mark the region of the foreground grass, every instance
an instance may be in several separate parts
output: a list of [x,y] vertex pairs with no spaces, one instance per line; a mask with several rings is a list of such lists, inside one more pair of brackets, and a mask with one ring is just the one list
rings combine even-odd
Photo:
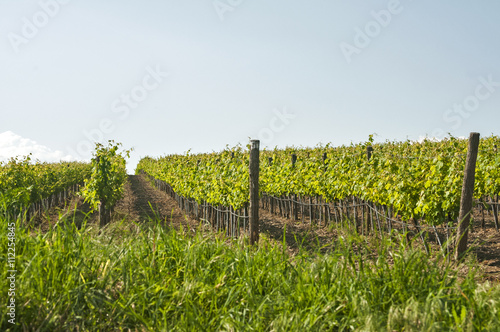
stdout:
[[282,245],[263,240],[257,249],[197,230],[167,230],[157,225],[113,224],[100,232],[90,224],[79,230],[71,223],[60,223],[47,233],[30,233],[18,227],[16,233],[16,305],[16,325],[12,326],[8,321],[6,305],[8,284],[6,262],[7,232],[4,219],[2,223],[0,289],[3,304],[0,308],[0,330],[81,331],[133,330],[142,331],[330,331],[354,330],[375,331],[455,331],[483,330],[494,331],[500,329],[500,287],[475,284],[473,268],[466,276],[460,277],[448,266],[419,252],[388,243],[379,243],[376,256],[362,239],[351,237],[338,240],[333,251],[327,254],[302,252],[291,258]]

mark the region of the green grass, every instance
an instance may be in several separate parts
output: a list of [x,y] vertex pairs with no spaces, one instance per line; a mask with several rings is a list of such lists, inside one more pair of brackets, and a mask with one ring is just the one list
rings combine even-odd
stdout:
[[[447,331],[500,330],[500,287],[476,283],[474,268],[470,266],[466,275],[458,276],[454,269],[442,260],[394,243],[380,242],[369,243],[365,238],[351,236],[337,239],[333,250],[326,254],[304,250],[291,257],[283,245],[263,238],[257,249],[244,245],[244,240],[232,240],[201,230],[184,229],[179,231],[163,228],[155,223],[139,225],[127,222],[113,223],[100,232],[95,225],[85,225],[79,230],[71,223],[62,221],[47,233],[29,232],[18,227],[16,232],[17,276],[17,326],[8,324],[5,305],[0,306],[0,330],[79,331],[135,330],[142,331],[339,331],[347,330],[378,331]],[[5,304],[7,298],[6,245],[6,221],[2,219],[0,294]]]

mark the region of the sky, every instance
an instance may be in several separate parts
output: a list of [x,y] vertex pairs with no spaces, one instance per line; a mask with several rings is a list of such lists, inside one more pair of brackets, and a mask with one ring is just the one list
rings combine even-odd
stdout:
[[261,147],[312,146],[329,143],[335,146],[366,141],[374,133],[376,141],[417,140],[424,137],[467,136],[472,130],[486,136],[500,133],[500,2],[496,0],[471,1],[467,0],[386,0],[382,1],[286,0],[105,0],[0,0],[0,160],[30,153],[40,161],[90,160],[95,141],[106,142],[111,139],[122,143],[125,149],[133,148],[127,171],[132,174],[140,157],[178,153],[219,151],[228,146],[247,145],[250,139],[260,139]]

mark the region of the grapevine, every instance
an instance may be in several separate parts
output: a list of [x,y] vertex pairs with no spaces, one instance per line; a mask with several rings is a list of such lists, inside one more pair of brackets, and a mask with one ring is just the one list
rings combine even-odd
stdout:
[[126,166],[126,162],[125,157],[129,157],[130,149],[119,153],[118,150],[121,144],[110,140],[107,147],[97,142],[91,165],[92,169],[91,176],[85,181],[85,185],[81,192],[86,202],[89,203],[94,211],[99,209],[100,222],[102,226],[110,222],[111,214],[117,201],[123,197],[124,185],[127,179]]
[[[299,148],[291,147],[284,149],[264,150],[261,154],[261,171],[260,182],[261,192],[278,197],[292,194],[308,197],[320,196],[328,202],[354,197],[382,205],[391,206],[404,220],[423,219],[429,224],[436,225],[458,218],[458,214],[468,140],[450,137],[440,141],[424,140],[420,142],[409,141],[376,143],[371,136],[368,142],[339,147],[321,146],[314,148]],[[238,146],[219,153],[175,155],[158,158],[147,157],[141,160],[137,169],[170,184],[177,193],[201,203],[205,201],[213,205],[231,206],[237,210],[249,201],[248,180],[248,168],[249,152]],[[497,150],[500,140],[496,135],[481,139],[475,182],[475,198],[492,197],[500,193],[500,155]],[[366,150],[370,145],[374,150],[371,159],[367,159]],[[297,162],[292,166],[291,155],[297,155]]]
[[8,163],[0,163],[0,209],[3,213],[10,211],[16,213],[34,203],[59,193],[73,185],[83,183],[85,179],[90,176],[90,165],[86,163],[76,162],[45,163],[39,162],[32,162],[30,156],[22,158],[12,158]]

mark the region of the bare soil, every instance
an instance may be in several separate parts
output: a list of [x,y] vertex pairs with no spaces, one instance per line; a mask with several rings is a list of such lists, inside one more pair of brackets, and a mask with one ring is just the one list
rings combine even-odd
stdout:
[[138,222],[145,222],[155,220],[160,220],[166,225],[170,225],[177,228],[181,225],[186,226],[195,227],[200,223],[185,215],[179,207],[174,199],[164,192],[157,189],[150,183],[144,175],[129,175],[128,181],[125,187],[123,200],[119,201],[115,209],[115,217],[124,218]]
[[477,229],[470,235],[469,244],[472,248],[471,252],[477,257],[477,259],[481,266],[481,271],[484,275],[484,278],[491,281],[500,282],[500,232],[497,232],[495,228],[487,228],[485,229]]

